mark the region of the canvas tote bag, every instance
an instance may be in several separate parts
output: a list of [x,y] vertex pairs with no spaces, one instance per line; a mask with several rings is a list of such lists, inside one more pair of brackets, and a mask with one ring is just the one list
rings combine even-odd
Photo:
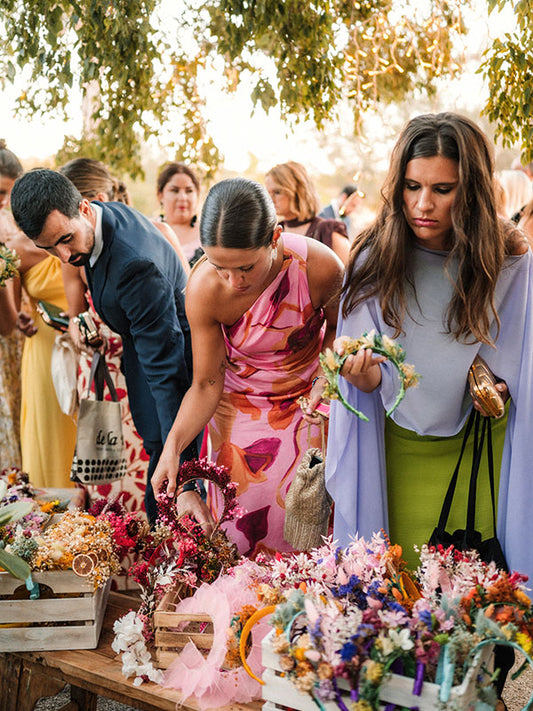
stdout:
[[[122,427],[121,406],[104,357],[101,353],[95,352],[93,356],[86,398],[81,399],[79,409],[76,446],[71,471],[71,480],[85,485],[90,484],[100,485],[112,482],[125,476],[127,469],[127,463],[124,454],[124,441]],[[104,400],[104,384],[107,385],[112,400]],[[96,400],[88,399],[94,381]]]

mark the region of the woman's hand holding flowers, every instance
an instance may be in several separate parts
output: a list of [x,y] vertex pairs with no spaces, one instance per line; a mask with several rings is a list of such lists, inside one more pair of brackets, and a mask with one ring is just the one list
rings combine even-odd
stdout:
[[405,352],[401,346],[388,336],[372,330],[362,334],[359,338],[341,337],[334,341],[334,351],[328,348],[320,357],[320,362],[328,382],[324,392],[326,396],[340,400],[347,409],[362,419],[368,421],[366,415],[353,407],[346,399],[339,388],[339,374],[351,384],[361,391],[369,393],[376,389],[381,383],[381,363],[387,360],[396,368],[400,381],[400,389],[392,406],[387,410],[386,415],[390,416],[404,397],[406,389],[417,385],[420,376],[415,371],[414,366],[405,363]]
[[[348,355],[339,373],[353,385],[364,392],[372,392],[381,383],[381,371],[379,364],[387,360],[385,356],[374,354],[370,347],[362,347],[354,354]],[[340,357],[345,354],[346,337],[342,336],[334,340],[333,349]],[[354,339],[347,339],[351,341]]]
[[188,515],[196,520],[203,530],[206,536],[210,537],[214,530],[217,523],[213,517],[210,510],[197,492],[192,490],[188,490],[178,494],[176,505],[178,514],[178,518]]
[[163,489],[165,482],[168,482],[166,490],[169,496],[174,497],[176,490],[176,484],[179,466],[179,461],[181,452],[172,448],[170,440],[172,435],[169,435],[166,442],[151,480],[152,487],[156,498]]

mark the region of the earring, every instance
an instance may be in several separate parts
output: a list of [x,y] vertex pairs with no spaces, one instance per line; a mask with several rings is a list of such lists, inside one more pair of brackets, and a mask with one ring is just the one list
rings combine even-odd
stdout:
[[193,228],[197,221],[197,215],[194,215],[191,219],[190,224],[191,228],[192,226]]
[[163,207],[163,203],[161,201],[160,203],[160,219],[163,223],[165,220],[164,211]]

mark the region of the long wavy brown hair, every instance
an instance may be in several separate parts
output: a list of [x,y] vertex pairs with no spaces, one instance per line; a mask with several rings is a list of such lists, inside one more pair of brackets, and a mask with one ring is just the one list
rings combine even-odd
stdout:
[[[483,132],[469,118],[453,113],[420,115],[410,121],[403,130],[392,152],[389,172],[382,189],[382,203],[374,223],[357,236],[352,246],[343,293],[343,312],[344,318],[367,298],[378,295],[385,322],[395,330],[395,338],[403,333],[402,326],[407,310],[406,285],[413,286],[412,257],[416,242],[404,215],[404,178],[408,162],[413,159],[439,156],[453,160],[458,164],[459,182],[452,210],[452,241],[445,268],[454,287],[453,295],[447,307],[444,327],[458,340],[494,344],[489,331],[493,316],[499,329],[499,321],[494,302],[495,286],[507,253],[512,253],[512,238],[497,215],[494,195],[492,150]],[[453,278],[447,268],[452,259],[458,262],[457,276]],[[358,259],[363,251],[364,259]]]

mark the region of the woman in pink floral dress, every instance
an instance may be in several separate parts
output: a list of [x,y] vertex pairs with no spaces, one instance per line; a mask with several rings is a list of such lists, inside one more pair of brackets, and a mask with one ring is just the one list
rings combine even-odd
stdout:
[[[285,495],[305,451],[309,446],[321,446],[318,417],[309,415],[309,428],[298,403],[300,396],[308,396],[318,370],[320,351],[331,343],[335,331],[338,303],[335,297],[342,277],[343,266],[331,249],[302,235],[282,234],[271,199],[262,185],[240,178],[221,181],[212,188],[204,204],[201,221],[201,240],[206,256],[192,272],[187,288],[186,307],[192,335],[194,372],[193,384],[184,398],[152,481],[157,492],[167,479],[170,493],[174,493],[179,454],[208,421],[213,460],[228,467],[238,487],[239,502],[246,512],[243,517],[227,526],[227,531],[243,555],[292,550],[283,537]],[[179,510],[190,511],[209,530],[213,524],[211,514],[195,492],[189,491],[179,495]]]

